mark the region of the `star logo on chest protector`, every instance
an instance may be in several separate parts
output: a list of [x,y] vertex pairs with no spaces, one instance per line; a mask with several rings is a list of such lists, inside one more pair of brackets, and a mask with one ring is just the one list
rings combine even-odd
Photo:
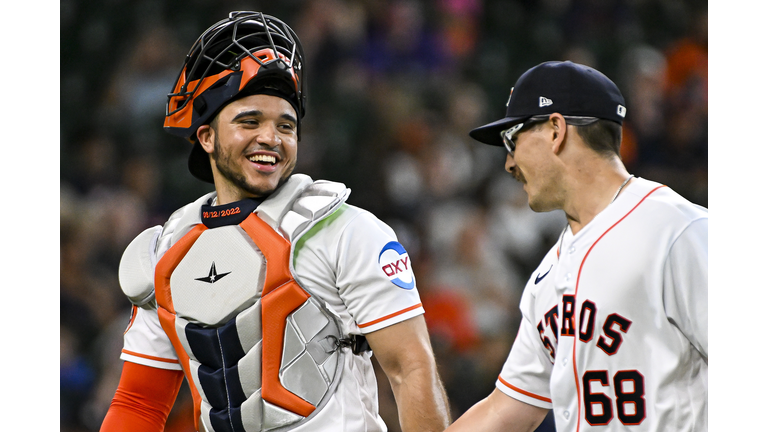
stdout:
[[211,268],[210,268],[208,276],[194,279],[195,280],[212,284],[216,282],[225,276],[232,272],[229,272],[218,274],[216,270],[215,262],[212,262]]

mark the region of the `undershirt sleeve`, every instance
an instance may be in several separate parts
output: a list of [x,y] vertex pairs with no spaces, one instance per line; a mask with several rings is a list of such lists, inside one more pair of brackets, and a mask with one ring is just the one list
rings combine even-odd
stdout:
[[116,392],[109,409],[100,429],[101,432],[162,432],[169,414],[179,391],[183,378],[183,372],[175,370],[161,369],[142,365],[130,362],[124,362],[121,378]]

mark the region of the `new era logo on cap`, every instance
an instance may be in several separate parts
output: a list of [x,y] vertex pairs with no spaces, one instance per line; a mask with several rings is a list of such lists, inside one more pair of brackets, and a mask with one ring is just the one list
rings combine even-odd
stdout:
[[618,105],[617,110],[617,114],[623,118],[626,114],[626,108],[622,105]]
[[539,98],[539,107],[543,107],[552,105],[553,103],[553,101],[552,100],[542,96],[540,97]]

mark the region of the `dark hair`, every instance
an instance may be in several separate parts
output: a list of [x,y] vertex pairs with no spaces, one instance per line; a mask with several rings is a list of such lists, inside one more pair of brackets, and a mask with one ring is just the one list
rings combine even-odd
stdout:
[[609,120],[601,119],[596,122],[585,126],[576,126],[577,132],[587,146],[599,154],[608,157],[616,155],[620,157],[620,147],[622,136],[622,127],[619,123]]

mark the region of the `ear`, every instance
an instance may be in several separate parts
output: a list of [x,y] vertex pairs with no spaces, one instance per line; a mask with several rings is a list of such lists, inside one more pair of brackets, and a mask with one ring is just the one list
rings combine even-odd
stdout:
[[197,138],[200,143],[202,147],[207,153],[212,154],[214,150],[215,135],[216,131],[209,125],[203,125],[199,127],[196,133]]
[[567,130],[567,125],[563,116],[559,113],[553,113],[549,119],[549,123],[552,129],[552,142],[551,144],[553,153],[558,154],[563,151],[565,146]]

